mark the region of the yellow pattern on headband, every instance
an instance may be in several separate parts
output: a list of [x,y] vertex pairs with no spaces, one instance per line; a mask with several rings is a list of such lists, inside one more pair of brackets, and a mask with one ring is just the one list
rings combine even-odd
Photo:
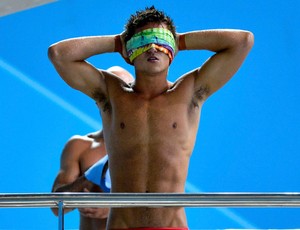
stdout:
[[134,50],[129,58],[131,62],[137,57],[143,53],[146,52],[152,48],[155,48],[160,51],[163,52],[168,55],[169,59],[170,59],[170,63],[172,62],[173,58],[173,56],[171,52],[166,48],[162,46],[154,44],[150,44],[145,46],[144,46]]
[[168,29],[162,28],[151,28],[142,31],[134,35],[126,44],[126,48],[129,59],[131,62],[137,57],[143,53],[150,49],[152,44],[160,51],[164,52],[165,53],[169,56],[170,60],[170,63],[173,59],[175,54],[175,40],[173,35]]

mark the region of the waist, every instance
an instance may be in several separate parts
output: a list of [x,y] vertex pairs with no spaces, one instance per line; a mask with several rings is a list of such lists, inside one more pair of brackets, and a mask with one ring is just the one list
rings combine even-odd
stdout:
[[108,225],[108,229],[133,229],[140,230],[160,229],[171,230],[182,229],[186,230],[187,224],[185,210],[183,207],[164,207],[158,208],[148,207],[137,207],[135,208],[111,208],[109,218]]
[[110,230],[188,230],[188,228],[186,227],[140,227],[138,228],[114,228]]

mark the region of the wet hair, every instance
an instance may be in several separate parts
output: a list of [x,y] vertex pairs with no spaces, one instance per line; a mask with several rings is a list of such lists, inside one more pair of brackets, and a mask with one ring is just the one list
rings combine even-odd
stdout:
[[175,39],[176,35],[176,29],[172,19],[162,11],[158,10],[153,6],[149,7],[146,7],[145,10],[136,11],[136,13],[131,15],[129,19],[125,25],[125,36],[124,38],[125,42],[129,41],[131,37],[135,34],[137,29],[142,27],[152,22],[157,23],[164,23],[174,36]]

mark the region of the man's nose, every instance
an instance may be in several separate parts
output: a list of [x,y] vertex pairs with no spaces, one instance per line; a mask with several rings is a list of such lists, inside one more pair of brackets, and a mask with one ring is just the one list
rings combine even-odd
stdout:
[[154,47],[156,46],[152,46],[147,52],[152,53],[156,53],[157,51],[158,50]]

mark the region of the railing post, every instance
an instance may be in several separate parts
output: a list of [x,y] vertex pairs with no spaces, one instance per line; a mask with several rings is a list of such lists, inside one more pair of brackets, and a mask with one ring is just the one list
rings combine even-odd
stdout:
[[58,228],[60,230],[64,230],[64,203],[63,201],[59,201],[58,204],[58,221],[59,219]]

